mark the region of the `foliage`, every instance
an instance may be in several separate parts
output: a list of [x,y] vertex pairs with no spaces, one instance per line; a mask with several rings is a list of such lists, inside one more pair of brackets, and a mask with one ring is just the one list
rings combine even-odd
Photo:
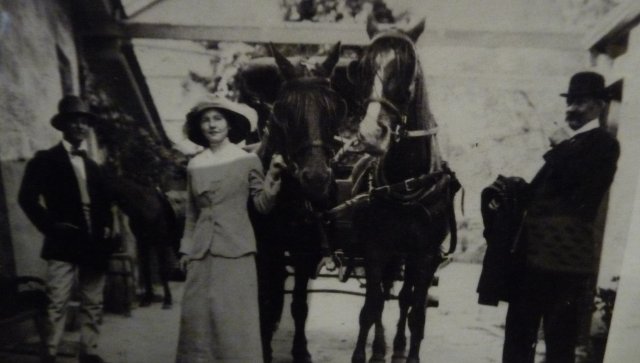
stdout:
[[176,181],[184,179],[185,175],[186,157],[176,150],[168,147],[152,135],[145,125],[137,121],[118,106],[90,70],[86,61],[81,60],[80,67],[85,95],[93,112],[99,116],[100,120],[95,129],[99,145],[106,153],[105,168],[111,173],[129,178],[141,184],[166,190],[171,188]]
[[408,13],[394,14],[384,0],[282,0],[280,5],[282,10],[284,21],[291,21],[335,22],[344,22],[348,21],[360,23],[364,22],[369,13],[372,13],[378,22],[383,23],[395,23],[404,18],[408,18]]

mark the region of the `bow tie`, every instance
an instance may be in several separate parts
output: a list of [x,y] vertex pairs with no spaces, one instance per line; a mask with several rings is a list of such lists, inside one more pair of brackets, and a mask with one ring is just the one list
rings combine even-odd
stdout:
[[70,154],[74,156],[79,156],[83,158],[86,158],[87,156],[87,152],[84,150],[78,149],[74,149],[70,151]]

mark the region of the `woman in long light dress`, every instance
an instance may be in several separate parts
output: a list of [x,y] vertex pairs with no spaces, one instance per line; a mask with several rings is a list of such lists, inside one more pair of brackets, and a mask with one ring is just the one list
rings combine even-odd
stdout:
[[234,143],[244,138],[250,129],[250,120],[255,118],[255,112],[247,106],[232,102],[222,98],[198,104],[187,116],[185,131],[190,140],[207,148],[188,162],[188,194],[185,233],[180,245],[180,264],[187,272],[184,290],[177,356],[177,363],[206,363],[221,362],[250,363],[263,362],[260,334],[257,277],[255,261],[256,245],[254,233],[248,216],[247,203],[250,197],[258,212],[266,213],[271,209],[280,186],[279,171],[282,166],[281,159],[274,158],[265,177],[261,162],[255,154],[249,154]]

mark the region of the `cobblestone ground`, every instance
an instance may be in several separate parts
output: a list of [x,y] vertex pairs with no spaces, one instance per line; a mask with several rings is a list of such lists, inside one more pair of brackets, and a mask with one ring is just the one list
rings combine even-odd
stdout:
[[[438,272],[440,279],[439,286],[431,288],[430,294],[438,296],[440,307],[428,309],[426,333],[421,352],[421,361],[433,363],[487,363],[500,361],[506,305],[495,307],[478,306],[475,288],[480,272],[480,265],[453,262]],[[175,360],[180,304],[178,300],[172,310],[161,310],[159,303],[147,308],[134,308],[131,317],[107,314],[102,327],[101,356],[111,363],[169,363]],[[351,295],[327,293],[312,293],[310,297],[310,308],[308,322],[309,349],[316,363],[341,363],[349,361],[357,334],[358,315],[364,298]],[[274,363],[290,363],[291,359],[289,354],[293,325],[288,309],[290,300],[288,295],[283,319],[274,340]],[[362,292],[359,282],[353,279],[346,283],[341,283],[336,279],[323,278],[312,282],[311,289],[337,289]],[[396,301],[390,301],[385,307],[383,319],[388,343],[392,342],[398,310]],[[0,362],[27,363],[37,362],[37,358],[21,355],[9,355],[0,353]],[[181,295],[181,283],[173,283],[177,301]],[[68,334],[64,339],[71,342],[77,339],[77,334]],[[58,362],[67,363],[76,362],[73,358],[63,358]],[[539,355],[537,362],[542,361]]]

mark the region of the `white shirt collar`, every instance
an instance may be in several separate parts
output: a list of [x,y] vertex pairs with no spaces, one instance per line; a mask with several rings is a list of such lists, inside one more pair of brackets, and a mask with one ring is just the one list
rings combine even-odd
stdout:
[[[65,149],[69,154],[74,148],[68,141],[63,139],[62,142],[62,144]],[[86,151],[86,144],[83,140],[77,149],[78,150],[82,150]]]
[[588,122],[580,128],[576,130],[574,130],[568,127],[566,127],[567,130],[570,138],[571,138],[577,135],[600,127],[599,119],[597,118]]

